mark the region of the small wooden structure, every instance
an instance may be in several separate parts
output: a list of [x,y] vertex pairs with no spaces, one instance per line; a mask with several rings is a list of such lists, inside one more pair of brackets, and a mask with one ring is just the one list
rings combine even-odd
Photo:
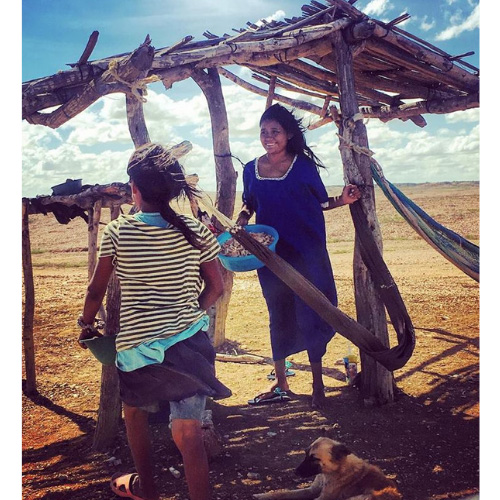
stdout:
[[[302,15],[278,22],[247,23],[247,27],[219,36],[205,31],[206,41],[194,41],[191,35],[168,47],[155,49],[148,37],[134,52],[92,61],[88,61],[98,38],[98,32],[93,33],[80,59],[67,70],[54,75],[26,82],[22,86],[22,117],[30,123],[57,128],[109,93],[122,93],[126,95],[127,118],[132,139],[136,147],[150,140],[142,109],[146,87],[152,82],[161,81],[167,90],[175,83],[191,78],[199,85],[207,99],[211,118],[217,188],[215,207],[226,216],[232,218],[235,204],[236,174],[231,159],[227,120],[220,76],[264,97],[268,106],[274,101],[314,114],[318,119],[308,128],[317,128],[333,122],[341,139],[339,146],[346,180],[366,186],[362,200],[358,202],[366,216],[368,226],[380,249],[382,244],[376,212],[369,157],[366,153],[369,144],[363,118],[376,118],[386,122],[394,119],[409,120],[419,127],[426,126],[424,115],[428,113],[447,113],[479,107],[479,70],[462,59],[469,54],[451,55],[397,27],[410,16],[405,14],[387,23],[368,17],[354,7],[355,0],[312,1],[302,8]],[[356,241],[354,261],[354,274],[357,320],[385,344],[389,344],[385,310],[373,281],[362,258]],[[380,404],[393,400],[393,375],[362,352],[363,396]],[[232,284],[232,276],[226,272],[227,295],[217,304],[216,335],[223,339],[225,313]],[[254,79],[268,89],[242,80],[226,68],[232,65],[244,66],[252,70]],[[312,96],[322,100],[322,107],[302,100],[300,96]],[[296,100],[280,95],[280,89],[297,93]],[[24,328],[29,329],[29,315],[33,313],[27,307]],[[26,352],[31,356],[31,348],[25,333]],[[97,200],[85,210],[96,210]],[[29,273],[24,276],[29,286]],[[41,112],[56,106],[51,112]]]

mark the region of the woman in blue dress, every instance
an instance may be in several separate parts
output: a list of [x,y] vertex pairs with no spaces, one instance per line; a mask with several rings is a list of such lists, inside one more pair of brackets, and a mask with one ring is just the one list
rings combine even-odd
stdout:
[[[243,206],[236,223],[245,226],[254,213],[258,224],[264,224],[274,227],[280,235],[275,251],[321,291],[336,306],[337,298],[334,277],[326,245],[326,232],[323,211],[354,202],[361,196],[358,186],[346,185],[339,197],[329,197],[319,174],[319,167],[324,167],[307,145],[301,123],[292,113],[278,103],[266,109],[260,120],[260,139],[266,154],[246,164],[243,173]],[[261,404],[289,399],[286,393],[289,389],[286,373],[285,358],[295,353],[307,351],[312,373],[312,407],[320,408],[325,397],[322,373],[322,358],[335,331],[308,306],[284,283],[266,267],[258,269],[258,277],[269,312],[271,345],[274,364],[275,380],[267,390],[248,402],[252,404]]]

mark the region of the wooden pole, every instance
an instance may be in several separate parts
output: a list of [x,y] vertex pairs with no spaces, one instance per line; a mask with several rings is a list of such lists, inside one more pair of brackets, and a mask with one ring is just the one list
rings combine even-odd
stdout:
[[[229,141],[229,132],[226,108],[219,76],[217,69],[211,68],[206,71],[199,70],[193,73],[193,78],[202,90],[207,100],[211,119],[214,153],[216,169],[216,179],[217,187],[215,204],[217,209],[229,218],[233,216],[236,193],[236,180],[237,176],[232,162]],[[224,342],[227,313],[233,284],[233,273],[222,268],[224,284],[224,294],[217,302],[215,306],[215,314],[213,328],[213,341],[215,348]]]
[[88,212],[89,219],[88,222],[88,280],[90,281],[93,275],[97,260],[98,233],[101,214],[101,208],[102,204],[101,200],[96,200],[92,208]]
[[[107,365],[102,367],[100,401],[97,422],[92,447],[94,451],[105,451],[111,446],[117,434],[119,424],[121,416],[121,401],[119,397],[119,384],[117,371],[115,365]],[[105,335],[116,335],[119,330],[121,293],[118,279],[114,271],[108,285],[106,299],[106,324]],[[110,217],[112,221],[120,215],[120,205],[115,205],[110,210]]]
[[[356,234],[354,254],[354,278],[357,321],[366,328],[375,333],[376,337],[385,345],[389,345],[385,308],[379,297],[374,283],[361,257],[359,240]],[[353,123],[351,119],[359,112],[356,97],[352,56],[349,46],[344,39],[342,32],[332,34],[334,46],[340,96],[342,119],[340,130],[341,135],[347,127],[352,127],[352,142],[364,147],[368,147],[368,139],[365,125],[360,119]],[[349,182],[364,186],[362,198],[358,201],[365,214],[377,244],[382,252],[382,239],[376,213],[373,180],[371,175],[369,158],[365,155],[359,155],[341,142],[340,147],[345,175]],[[362,375],[361,391],[366,405],[390,403],[394,400],[393,379],[392,374],[369,356],[361,353]]]
[[276,76],[272,76],[270,79],[269,86],[268,95],[267,97],[265,109],[267,109],[272,105],[273,101],[276,84],[276,80],[277,80]]
[[143,110],[143,103],[132,94],[126,94],[126,102],[127,118],[130,134],[136,148],[151,141],[149,135],[146,125]]
[[37,393],[36,384],[35,349],[33,331],[35,302],[34,285],[29,230],[28,203],[28,199],[23,199],[22,206],[22,260],[25,295],[25,301],[22,336],[24,349],[26,381],[24,391],[27,394],[32,395]]

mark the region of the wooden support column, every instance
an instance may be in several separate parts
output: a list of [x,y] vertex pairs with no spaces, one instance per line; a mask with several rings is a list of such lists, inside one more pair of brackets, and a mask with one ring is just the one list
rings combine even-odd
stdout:
[[149,135],[146,125],[143,110],[143,103],[132,94],[126,94],[126,102],[127,118],[130,134],[136,148],[151,141]]
[[[334,32],[332,36],[337,70],[342,120],[340,127],[341,136],[347,127],[351,127],[352,135],[350,134],[352,143],[368,148],[368,139],[365,125],[361,120],[353,121],[351,120],[359,111],[356,95],[351,51],[341,32]],[[354,254],[354,275],[355,297],[358,322],[372,332],[385,346],[389,345],[385,308],[380,299],[373,281],[361,257],[358,237],[356,234]],[[382,250],[382,238],[376,212],[373,180],[371,174],[369,157],[355,152],[341,141],[340,148],[346,178],[352,183],[363,186],[361,199],[356,203],[363,211],[378,247]],[[394,401],[394,384],[392,374],[371,357],[361,353],[362,376],[361,392],[366,405],[380,405]]]
[[[116,437],[121,416],[121,401],[119,397],[119,386],[117,370],[114,365],[102,366],[101,379],[100,400],[97,423],[94,435],[93,443],[92,447],[94,451],[107,451]],[[108,285],[106,297],[106,314],[107,318],[106,323],[105,335],[115,335],[119,332],[120,318],[120,305],[121,293],[119,283],[114,270]],[[110,208],[110,216],[111,220],[116,219],[120,214],[120,205],[115,205]]]
[[[219,76],[217,68],[209,68],[206,72],[202,70],[194,71],[192,77],[201,88],[207,100],[211,120],[217,187],[215,205],[218,210],[232,220],[236,193],[236,181],[237,175],[232,162],[229,141],[229,131],[226,108]],[[224,294],[217,302],[215,306],[215,315],[210,318],[213,322],[213,341],[215,348],[225,341],[225,331],[227,312],[233,284],[233,273],[222,268],[224,284]]]
[[100,199],[94,203],[93,207],[89,209],[88,214],[88,280],[90,281],[93,275],[97,260],[98,235],[99,225],[101,214],[102,203]]
[[25,366],[26,382],[24,388],[24,392],[29,395],[37,394],[36,380],[35,352],[33,330],[35,302],[34,286],[29,229],[28,205],[29,201],[23,198],[22,205],[22,261],[24,284],[25,300],[22,337],[25,357]]
[[276,80],[277,80],[276,76],[272,76],[270,80],[269,85],[268,95],[266,101],[266,105],[265,109],[267,110],[273,103],[274,96],[276,84]]

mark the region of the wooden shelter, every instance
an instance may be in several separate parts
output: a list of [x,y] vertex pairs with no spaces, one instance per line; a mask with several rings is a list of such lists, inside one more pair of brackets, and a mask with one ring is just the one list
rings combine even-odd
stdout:
[[[100,98],[111,93],[125,93],[129,129],[135,148],[150,140],[143,112],[147,84],[160,80],[168,91],[175,83],[191,78],[199,85],[207,99],[211,119],[217,188],[215,203],[217,210],[229,218],[233,217],[236,189],[236,173],[232,164],[227,119],[220,76],[264,97],[268,106],[274,101],[316,115],[310,129],[333,123],[340,138],[339,148],[344,168],[344,176],[349,182],[366,186],[362,200],[357,203],[363,214],[365,228],[381,251],[382,241],[375,208],[373,182],[370,169],[369,144],[363,118],[375,118],[385,122],[396,119],[409,120],[419,127],[426,126],[424,115],[430,113],[447,113],[479,107],[479,70],[463,60],[472,53],[451,55],[399,28],[398,24],[410,17],[407,13],[388,23],[370,18],[354,7],[355,0],[313,0],[302,8],[302,15],[279,22],[250,23],[231,34],[216,35],[205,31],[205,41],[196,41],[189,35],[171,46],[155,49],[149,37],[133,52],[91,61],[90,56],[98,38],[98,32],[94,32],[80,58],[69,69],[47,77],[25,82],[22,86],[22,118],[31,123],[56,128],[70,120]],[[389,345],[386,312],[376,284],[362,256],[358,239],[361,227],[356,226],[354,274],[357,321],[376,336],[385,345]],[[108,206],[113,210],[128,200],[121,186],[101,187],[69,197],[37,198],[38,208],[32,200],[23,200],[25,224],[22,229],[29,247],[28,214],[40,210],[51,211],[50,204],[77,206],[89,213],[89,235],[102,207]],[[393,400],[393,374],[362,353],[364,398],[381,404]],[[214,325],[216,344],[224,339],[224,320],[232,284],[232,274],[226,273],[227,294],[218,302]],[[27,358],[33,355],[29,338],[31,308],[26,307],[23,335]],[[233,65],[248,67],[258,85],[244,81],[227,68]],[[108,329],[113,328],[110,321],[116,302],[108,298]],[[89,239],[90,273],[93,267],[95,240]],[[29,252],[25,251],[25,284],[29,284]],[[294,99],[280,95],[280,89],[297,94]],[[103,383],[103,392],[110,391],[113,381]],[[311,104],[309,97],[319,98],[322,105]],[[101,422],[110,413],[103,410],[99,418]],[[99,447],[106,440],[101,437],[95,440]],[[26,294],[33,293],[32,287],[26,286]]]

